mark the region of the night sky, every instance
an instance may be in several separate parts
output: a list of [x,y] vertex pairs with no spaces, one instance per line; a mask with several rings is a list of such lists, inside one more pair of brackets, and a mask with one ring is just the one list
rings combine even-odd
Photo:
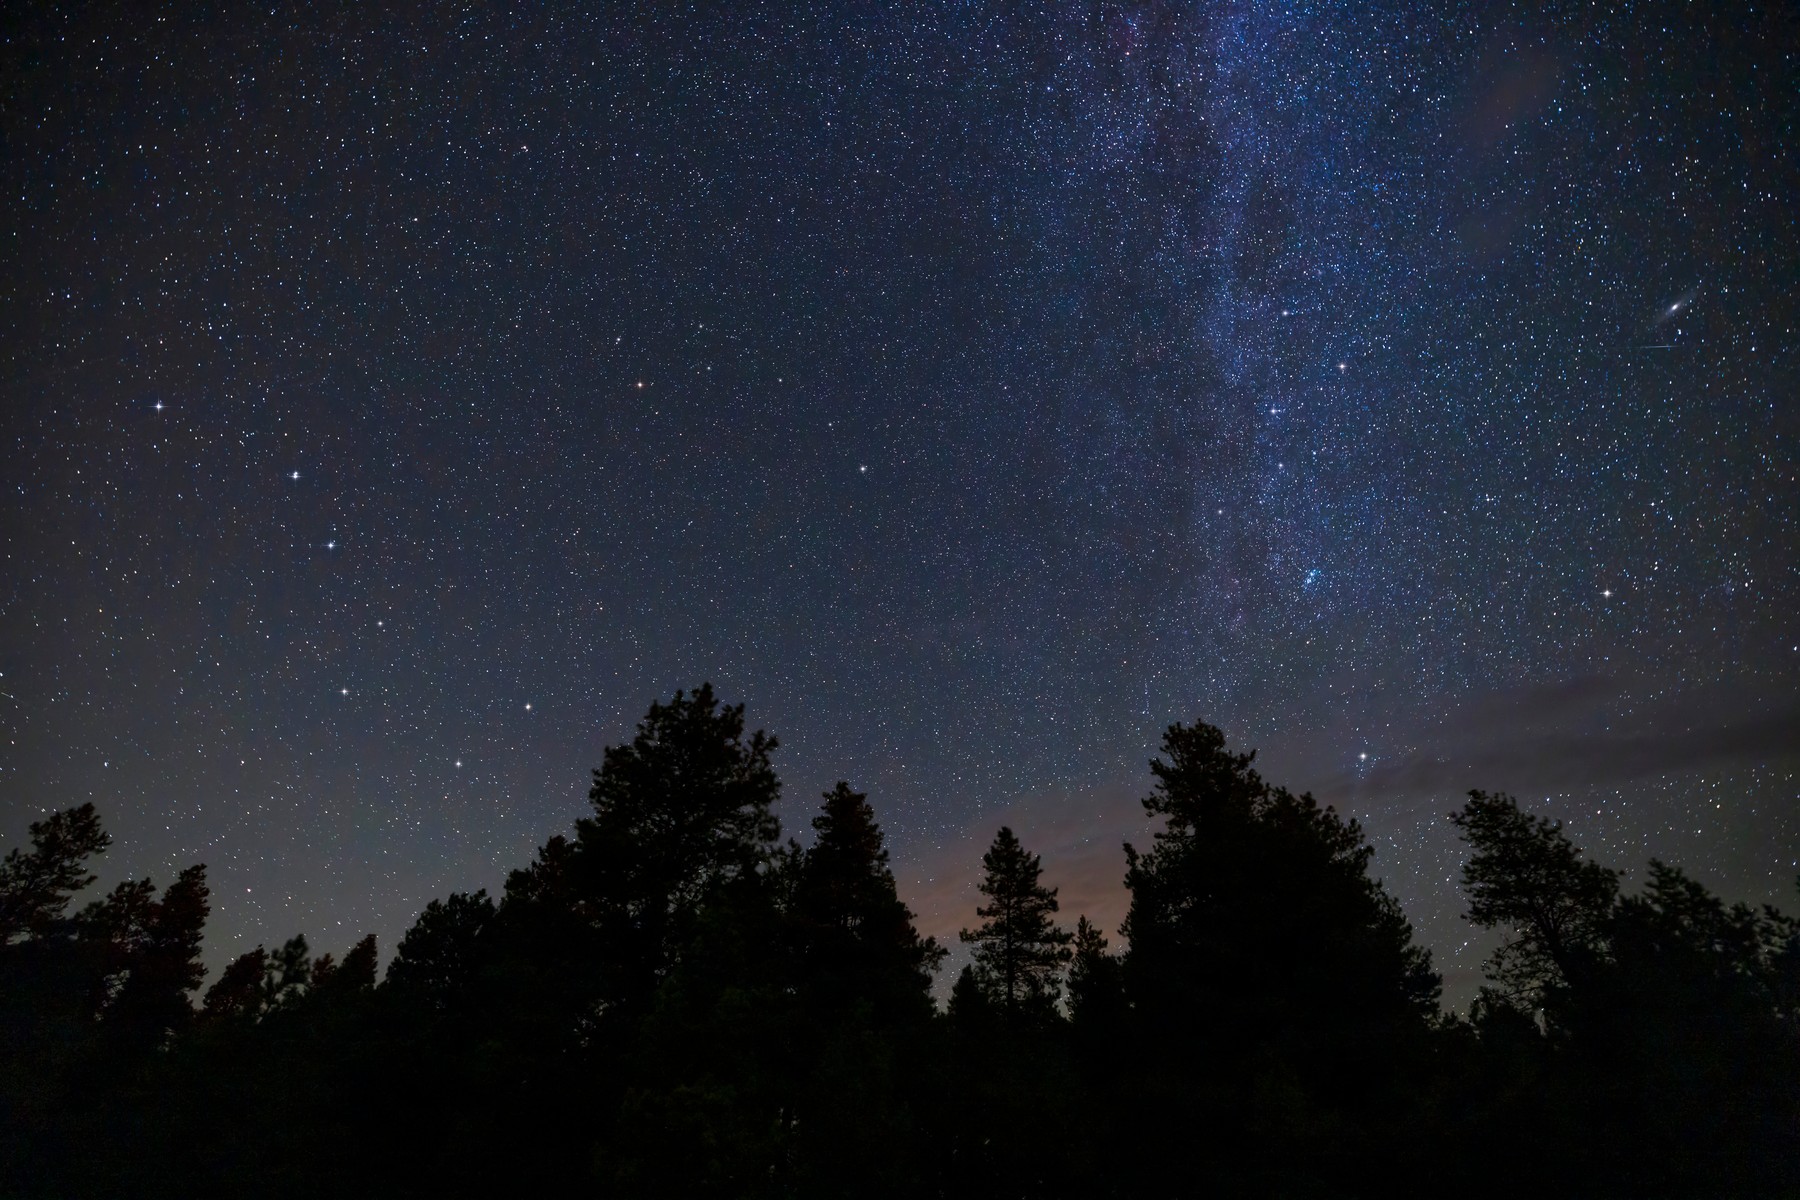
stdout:
[[811,14],[648,5],[319,9],[8,7],[0,72],[0,845],[45,811],[93,800],[116,839],[102,883],[207,862],[214,891],[210,960],[303,931],[320,952],[375,931],[387,951],[428,899],[499,882],[584,810],[589,771],[655,699],[706,680],[780,738],[784,825],[802,832],[821,791],[842,776],[870,794],[927,933],[970,923],[980,850],[1011,820],[1074,914],[1123,915],[1121,839],[1142,840],[1146,764],[1169,721],[1205,718],[1260,755],[1266,773],[1363,819],[1386,877],[1464,1000],[1483,950],[1466,942],[1450,812],[1468,787],[1512,790],[1613,866],[1670,858],[1728,897],[1794,906],[1800,859],[1800,426],[1800,21],[1792,7],[1372,3],[1333,5],[905,5]]

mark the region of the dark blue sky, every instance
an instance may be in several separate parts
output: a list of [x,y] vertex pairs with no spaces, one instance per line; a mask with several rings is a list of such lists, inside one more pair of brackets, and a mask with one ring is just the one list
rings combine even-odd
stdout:
[[1117,921],[1122,855],[1162,726],[1201,717],[1263,751],[1267,772],[1364,818],[1388,877],[1461,994],[1480,954],[1464,950],[1450,810],[1467,787],[1515,789],[1615,866],[1670,857],[1730,897],[1787,902],[1800,864],[1796,431],[1800,30],[1787,8],[1378,5],[909,6],[812,14],[655,5],[279,12],[172,10],[161,17],[43,6],[4,18],[1,528],[0,831],[13,844],[36,813],[92,799],[118,837],[104,879],[210,865],[215,957],[301,932],[329,951],[372,929],[390,946],[433,895],[497,882],[582,810],[588,771],[655,698],[707,679],[780,737],[790,829],[839,776],[870,792],[928,930],[967,922],[980,847],[1011,819],[1076,909]]

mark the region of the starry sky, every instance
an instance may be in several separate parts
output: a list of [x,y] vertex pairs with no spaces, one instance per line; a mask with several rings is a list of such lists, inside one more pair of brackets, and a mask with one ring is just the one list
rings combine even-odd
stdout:
[[707,679],[783,740],[784,824],[803,831],[818,794],[841,776],[870,793],[926,932],[969,923],[979,853],[1002,820],[1018,828],[1073,914],[1123,915],[1121,839],[1144,840],[1145,765],[1169,721],[1205,718],[1260,752],[1264,771],[1363,820],[1385,877],[1464,1000],[1483,950],[1459,919],[1458,845],[1444,817],[1469,787],[1512,789],[1614,866],[1671,858],[1729,898],[1794,904],[1800,861],[1800,486],[1796,486],[1800,20],[1790,6],[1220,3],[1203,4],[673,5],[275,7],[18,5],[0,23],[0,833],[11,846],[40,813],[92,799],[116,837],[102,880],[210,866],[212,960],[297,933],[338,952],[366,930],[390,947],[429,898],[498,882],[583,811],[589,770],[655,699]]

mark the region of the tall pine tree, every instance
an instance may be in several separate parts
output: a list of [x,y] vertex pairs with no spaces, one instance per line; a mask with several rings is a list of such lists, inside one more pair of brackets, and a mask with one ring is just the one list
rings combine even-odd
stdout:
[[810,992],[834,1005],[867,1001],[885,1015],[898,1015],[902,1007],[919,1016],[929,1011],[928,991],[931,977],[946,953],[933,938],[920,938],[910,910],[899,898],[881,831],[866,797],[841,781],[824,798],[822,810],[812,821],[817,838],[800,858],[791,909],[802,958],[801,970]]
[[[1439,981],[1396,901],[1366,871],[1373,854],[1359,826],[1306,796],[1268,785],[1252,767],[1253,754],[1229,752],[1218,728],[1198,722],[1168,728],[1145,811],[1164,822],[1147,854],[1127,846],[1126,987],[1138,1033],[1135,1119],[1154,1146],[1166,1147],[1199,1129],[1213,1140],[1199,1151],[1219,1171],[1214,1186],[1282,1192],[1307,1190],[1349,1156],[1372,1162],[1403,1143],[1413,1101],[1402,1066],[1419,1049],[1436,1011]],[[1145,1157],[1144,1191],[1166,1190],[1190,1175],[1190,1163],[1171,1155]]]
[[978,889],[989,902],[975,911],[984,922],[975,930],[963,929],[959,939],[974,946],[974,978],[991,1004],[1010,1018],[1053,1014],[1059,996],[1062,971],[1070,959],[1070,934],[1051,919],[1058,910],[1057,890],[1041,885],[1041,858],[1026,851],[1010,828],[1002,826],[982,860],[984,873]]

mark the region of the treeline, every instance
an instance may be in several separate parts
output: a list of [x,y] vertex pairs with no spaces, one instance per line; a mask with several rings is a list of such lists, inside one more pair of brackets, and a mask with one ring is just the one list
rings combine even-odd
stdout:
[[455,894],[425,907],[381,977],[372,937],[336,960],[296,939],[238,957],[205,992],[199,948],[209,903],[203,867],[189,868],[164,890],[133,881],[70,914],[108,840],[91,805],[51,815],[0,866],[0,1187],[6,1196],[646,1196],[1757,1196],[1800,1195],[1800,924],[1778,912],[1725,904],[1678,869],[1655,862],[1638,894],[1508,797],[1474,792],[1454,818],[1469,846],[1462,877],[1472,922],[1504,936],[1468,1016],[1440,1011],[1440,981],[1397,904],[1369,872],[1372,850],[1356,823],[1267,781],[1208,724],[1169,728],[1145,806],[1159,824],[1148,849],[1124,849],[1130,906],[1119,951],[1084,917],[1067,929],[1037,858],[1002,828],[985,855],[970,958],[940,1011],[930,989],[947,949],[916,932],[867,799],[842,782],[823,798],[810,846],[780,839],[773,740],[704,688],[652,707],[630,743],[606,749],[585,817],[508,878],[501,895]]

